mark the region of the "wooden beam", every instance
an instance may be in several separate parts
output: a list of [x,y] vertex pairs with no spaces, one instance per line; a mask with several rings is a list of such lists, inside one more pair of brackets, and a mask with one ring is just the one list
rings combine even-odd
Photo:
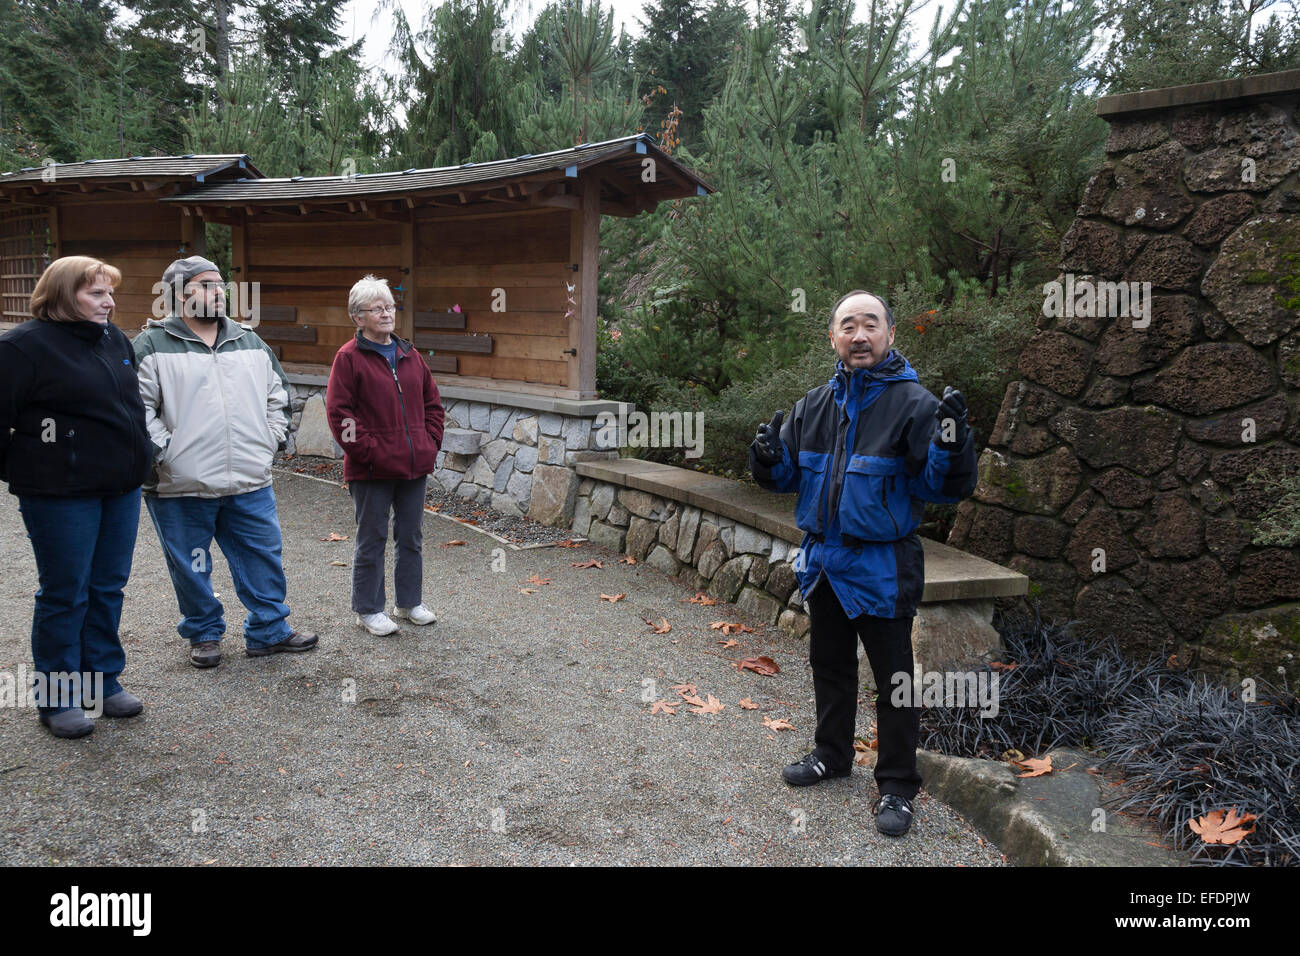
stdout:
[[246,281],[248,274],[247,226],[246,217],[241,216],[231,228],[231,255],[232,269],[236,269],[241,281]]
[[437,351],[444,351],[491,354],[493,350],[493,340],[491,335],[479,334],[458,334],[421,331],[414,334],[413,339],[415,346],[422,349],[433,349]]
[[421,355],[431,371],[456,374],[458,369],[458,359],[454,356],[431,356],[426,352],[422,352]]
[[413,317],[413,325],[415,330],[449,329],[466,329],[466,317],[464,312],[457,312],[415,311]]
[[577,277],[581,294],[579,298],[580,319],[576,385],[582,399],[596,398],[596,367],[600,215],[599,182],[587,176],[582,186],[582,227],[581,258],[576,260],[581,267]]

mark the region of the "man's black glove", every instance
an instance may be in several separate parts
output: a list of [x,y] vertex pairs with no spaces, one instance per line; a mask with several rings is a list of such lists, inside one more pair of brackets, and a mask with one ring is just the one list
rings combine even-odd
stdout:
[[[946,386],[943,397],[936,411],[936,420],[938,431],[935,442],[944,448],[960,448],[964,443],[969,426],[966,421],[968,409],[962,393],[951,386]],[[951,440],[945,440],[946,434],[951,434]],[[950,419],[954,424],[950,426],[946,424]]]
[[783,461],[783,447],[780,437],[784,410],[777,410],[770,423],[759,424],[752,446],[756,461],[766,467],[771,468]]

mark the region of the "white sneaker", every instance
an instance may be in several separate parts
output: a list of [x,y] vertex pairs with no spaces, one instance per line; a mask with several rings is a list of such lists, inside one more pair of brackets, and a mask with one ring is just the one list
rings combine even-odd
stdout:
[[368,615],[358,615],[357,622],[371,634],[377,636],[384,636],[394,633],[399,629],[397,624],[382,611]]
[[406,619],[417,625],[426,625],[436,622],[436,614],[422,604],[410,609],[395,608],[395,615],[400,618]]

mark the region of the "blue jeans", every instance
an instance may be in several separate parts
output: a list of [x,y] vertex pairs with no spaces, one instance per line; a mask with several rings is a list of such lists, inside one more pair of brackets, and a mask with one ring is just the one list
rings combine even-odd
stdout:
[[216,498],[145,496],[146,506],[157,530],[183,618],[178,625],[178,633],[193,644],[220,640],[225,631],[222,603],[215,597],[211,584],[212,561],[211,546],[214,536],[229,566],[236,593],[248,612],[243,628],[246,646],[257,649],[282,642],[293,632],[286,620],[291,610],[285,602],[286,582],[282,566],[282,542],[273,490],[268,486],[253,492]]
[[[19,496],[19,507],[35,556],[39,582],[31,633],[34,670],[44,676],[48,687],[50,673],[102,675],[105,698],[122,690],[118,680],[126,661],[118,634],[125,585],[129,577],[139,521],[140,489],[125,494],[93,497]],[[59,706],[48,706],[38,693],[37,707],[44,715],[73,709],[84,704],[75,688],[71,700],[58,700]]]

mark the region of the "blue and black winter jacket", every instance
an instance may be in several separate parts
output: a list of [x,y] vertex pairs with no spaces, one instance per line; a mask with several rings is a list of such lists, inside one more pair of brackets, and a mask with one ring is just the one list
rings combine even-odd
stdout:
[[967,427],[962,445],[950,448],[942,444],[935,416],[940,401],[920,384],[916,373],[902,355],[892,348],[887,358],[870,369],[847,370],[839,361],[828,384],[811,390],[797,402],[781,428],[783,461],[769,468],[756,461],[751,445],[750,469],[759,486],[774,492],[798,492],[795,515],[799,528],[805,532],[795,570],[805,600],[825,577],[850,619],[863,614],[887,618],[914,617],[924,588],[924,552],[917,530],[927,501],[951,503],[971,495],[978,480],[972,430]]

